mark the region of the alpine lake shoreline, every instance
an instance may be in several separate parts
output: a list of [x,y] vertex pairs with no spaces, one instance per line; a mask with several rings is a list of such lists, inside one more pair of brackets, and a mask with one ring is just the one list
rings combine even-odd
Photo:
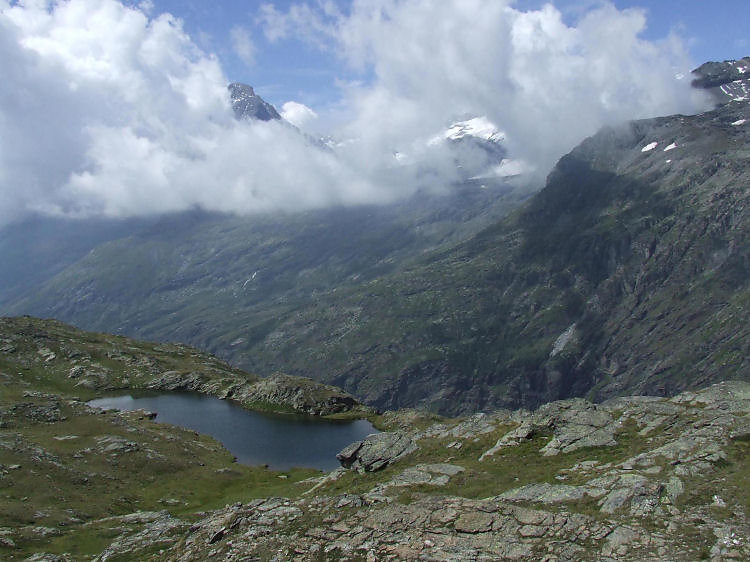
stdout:
[[270,494],[292,494],[298,481],[321,475],[320,469],[296,467],[274,471],[264,464],[242,465],[220,442],[208,435],[176,425],[154,421],[158,414],[150,411],[104,409],[87,405],[89,401],[125,393],[137,396],[180,393],[219,398],[248,411],[284,418],[342,422],[377,418],[374,411],[335,388],[305,379],[278,374],[262,379],[232,368],[218,359],[183,345],[136,342],[124,337],[84,332],[56,321],[21,317],[0,319],[0,501],[9,507],[0,511],[0,558],[19,561],[41,550],[87,560],[100,552],[113,536],[111,530],[102,532],[89,522],[143,510],[167,510],[174,515],[186,515],[198,510],[218,508],[229,502],[247,501]]
[[155,422],[172,424],[213,437],[229,450],[239,464],[260,465],[276,470],[283,470],[295,467],[320,469],[326,472],[340,466],[335,454],[351,443],[378,432],[367,420],[341,420],[303,414],[279,413],[247,410],[231,399],[223,399],[190,392],[176,392],[158,393],[141,391],[117,396],[108,396],[87,402],[92,407],[130,411],[144,410],[153,413]]
[[[382,432],[350,445],[338,455],[344,467],[328,472],[298,468],[281,471],[239,464],[216,440],[190,430],[154,421],[147,411],[105,411],[87,406],[86,401],[112,392],[125,376],[136,390],[194,390],[213,396],[232,390],[245,398],[256,380],[188,347],[142,343],[118,337],[81,332],[58,322],[23,318],[0,320],[0,499],[7,507],[0,512],[0,557],[9,560],[497,560],[653,560],[746,559],[750,554],[750,383],[728,382],[673,397],[620,397],[597,405],[579,398],[549,403],[536,410],[501,411],[451,419],[415,410],[378,413],[360,406],[328,415],[366,417]],[[310,408],[310,403],[298,397],[297,408]]]

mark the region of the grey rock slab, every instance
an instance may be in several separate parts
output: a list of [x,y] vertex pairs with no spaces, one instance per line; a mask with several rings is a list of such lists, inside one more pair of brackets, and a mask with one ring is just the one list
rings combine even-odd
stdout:
[[73,559],[66,555],[60,555],[49,553],[36,553],[31,556],[24,559],[24,562],[71,562]]
[[636,541],[640,538],[640,534],[636,530],[626,527],[620,526],[622,527],[617,527],[606,537],[606,544],[601,554],[607,555],[620,554],[622,546],[626,546]]
[[613,513],[622,508],[627,504],[636,496],[640,496],[647,495],[651,490],[649,486],[649,480],[642,476],[635,474],[623,474],[619,478],[615,487],[606,496],[600,503],[600,510],[605,513]]
[[750,416],[745,416],[737,421],[732,428],[729,434],[730,439],[739,440],[746,440],[750,439]]
[[499,499],[510,501],[526,501],[544,503],[557,503],[581,500],[587,493],[587,489],[581,486],[576,486],[557,484],[542,483],[528,485],[508,491],[498,496]]
[[504,447],[515,446],[526,440],[530,439],[539,431],[547,427],[527,421],[520,425],[499,438],[495,445],[486,451],[479,457],[479,461],[483,461],[487,457],[492,456]]
[[128,453],[136,451],[140,448],[137,443],[118,436],[108,435],[110,436],[104,436],[96,437],[95,439],[100,449],[104,453],[110,453],[114,454],[119,453]]
[[351,444],[337,454],[337,458],[345,468],[350,468],[362,472],[371,472],[379,470],[417,449],[416,445],[408,434],[400,432],[386,432],[370,435],[363,440]]
[[538,538],[543,536],[548,532],[548,528],[543,526],[529,525],[525,525],[519,528],[519,534],[525,538]]
[[488,532],[492,530],[492,526],[495,520],[494,516],[490,514],[482,512],[469,512],[461,515],[454,523],[455,530],[460,533],[471,533],[471,534]]
[[418,465],[414,468],[427,471],[427,472],[441,474],[449,476],[454,476],[465,471],[463,467],[456,465],[444,463],[438,463],[436,464],[424,464]]

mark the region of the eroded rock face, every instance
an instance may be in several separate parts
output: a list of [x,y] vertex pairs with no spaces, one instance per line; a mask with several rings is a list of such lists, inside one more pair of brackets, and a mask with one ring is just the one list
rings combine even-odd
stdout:
[[343,466],[361,472],[373,472],[381,469],[417,449],[416,445],[410,436],[403,432],[385,432],[368,436],[365,440],[356,442],[348,446],[339,453],[337,457]]

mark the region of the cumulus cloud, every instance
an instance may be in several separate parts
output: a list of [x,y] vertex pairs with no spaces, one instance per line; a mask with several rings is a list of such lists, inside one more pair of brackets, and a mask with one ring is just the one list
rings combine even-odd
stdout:
[[[0,0],[0,56],[3,61],[3,79],[0,83],[0,223],[31,211],[78,216],[122,216],[182,210],[197,206],[215,210],[253,212],[389,200],[423,186],[442,187],[457,177],[448,147],[427,142],[458,117],[483,115],[506,130],[510,152],[545,173],[556,159],[604,123],[700,108],[687,83],[674,80],[675,71],[690,68],[679,40],[671,36],[656,44],[640,38],[646,15],[638,10],[619,11],[607,2],[585,13],[575,25],[568,25],[553,6],[525,12],[502,0],[465,0],[445,3],[426,0],[358,0],[344,13],[331,0],[292,5],[285,13],[267,4],[259,12],[268,38],[281,42],[291,35],[338,54],[349,66],[363,70],[363,81],[343,85],[335,137],[343,141],[335,152],[322,150],[294,129],[277,122],[237,122],[232,116],[226,86],[228,81],[217,58],[201,50],[174,16],[155,13],[151,1],[128,6],[116,0],[65,0],[16,3]],[[251,63],[256,53],[251,36],[241,27],[230,34],[236,52]],[[315,117],[313,109],[291,101],[282,108],[287,118],[301,126]]]
[[645,11],[636,9],[618,10],[609,2],[596,3],[573,25],[566,24],[560,11],[549,3],[539,10],[521,11],[509,0],[464,0],[460,2],[436,2],[429,0],[377,0],[355,2],[347,15],[333,10],[296,7],[284,15],[270,9],[263,13],[275,39],[293,35],[304,19],[315,22],[317,43],[322,35],[353,68],[372,69],[373,80],[348,92],[351,114],[349,133],[366,135],[365,143],[373,150],[404,146],[434,132],[460,115],[484,115],[507,132],[513,154],[533,163],[544,174],[561,155],[606,123],[678,112],[689,112],[705,107],[705,99],[674,75],[692,67],[681,42],[675,35],[653,43],[640,37],[646,25]]
[[318,114],[306,105],[294,101],[290,101],[283,104],[281,114],[283,118],[298,127],[303,129],[318,118]]
[[7,222],[29,212],[83,216],[126,216],[175,211],[200,206],[206,209],[245,212],[307,208],[334,203],[378,200],[386,197],[363,176],[329,153],[311,148],[309,140],[281,123],[239,122],[233,118],[224,74],[217,58],[201,51],[184,31],[180,21],[167,14],[150,18],[140,9],[112,0],[80,0],[11,4],[0,0],[0,57],[5,62],[0,83],[0,222]]

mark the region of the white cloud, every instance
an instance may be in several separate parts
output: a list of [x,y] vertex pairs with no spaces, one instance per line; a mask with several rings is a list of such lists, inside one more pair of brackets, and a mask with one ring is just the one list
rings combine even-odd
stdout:
[[271,3],[265,3],[260,6],[258,20],[262,23],[265,35],[268,40],[274,42],[292,37],[304,40],[321,48],[326,48],[327,41],[334,32],[334,22],[343,17],[336,4],[331,0],[317,0],[314,5],[293,2],[286,13],[281,12]]
[[294,101],[290,101],[283,104],[282,109],[280,113],[283,118],[298,127],[303,129],[318,118],[318,114],[306,105]]
[[[128,215],[181,210],[199,205],[208,209],[250,212],[392,199],[422,186],[440,187],[456,178],[456,168],[445,145],[429,146],[427,142],[458,117],[483,115],[507,132],[512,157],[525,159],[545,173],[558,157],[606,122],[694,110],[700,106],[686,81],[674,81],[675,70],[690,67],[679,41],[672,37],[658,43],[643,41],[644,14],[636,10],[619,11],[607,2],[587,12],[574,27],[566,24],[553,6],[524,13],[503,0],[430,1],[426,0],[358,0],[345,15],[330,1],[294,5],[285,13],[266,5],[261,13],[267,37],[280,41],[293,36],[337,52],[349,64],[366,70],[373,79],[343,86],[337,139],[357,139],[341,145],[338,156],[311,146],[306,137],[280,123],[236,122],[230,110],[225,76],[217,58],[201,50],[173,16],[149,14],[148,3],[133,8],[115,0],[28,1],[22,4],[0,0],[0,58],[3,62],[3,79],[0,83],[0,223],[34,210],[73,215]],[[238,54],[252,60],[252,37],[240,27],[230,34]],[[292,101],[282,109],[291,121],[308,122],[316,113]]]
[[239,26],[234,26],[230,31],[230,38],[233,50],[242,61],[248,66],[252,66],[255,64],[256,48],[249,32],[246,28]]
[[540,173],[546,173],[556,160],[586,136],[608,123],[706,108],[704,96],[690,89],[689,82],[674,80],[676,72],[692,68],[684,47],[675,35],[656,43],[640,38],[646,24],[645,13],[638,9],[618,10],[609,2],[599,2],[585,11],[575,25],[566,24],[560,12],[550,3],[538,10],[520,11],[508,0],[464,0],[460,2],[434,2],[427,0],[373,0],[355,2],[347,15],[299,5],[285,14],[270,10],[269,26],[274,37],[306,36],[302,15],[315,22],[315,43],[323,36],[353,68],[370,69],[374,78],[364,86],[352,88],[347,95],[350,110],[349,135],[366,137],[362,142],[379,153],[395,148],[399,150],[434,132],[458,116],[483,114],[506,131],[514,155],[535,163]]
[[138,3],[138,7],[143,13],[147,14],[151,14],[154,10],[155,6],[152,0],[143,0]]
[[32,211],[75,216],[125,216],[182,210],[198,205],[207,209],[240,212],[309,208],[328,204],[378,200],[388,197],[364,177],[328,153],[311,147],[308,139],[281,123],[238,122],[233,116],[226,87],[227,80],[216,58],[201,51],[183,30],[180,21],[166,14],[151,19],[142,11],[113,0],[72,0],[67,2],[11,4],[0,0],[0,57],[4,62],[0,93],[0,224]]

